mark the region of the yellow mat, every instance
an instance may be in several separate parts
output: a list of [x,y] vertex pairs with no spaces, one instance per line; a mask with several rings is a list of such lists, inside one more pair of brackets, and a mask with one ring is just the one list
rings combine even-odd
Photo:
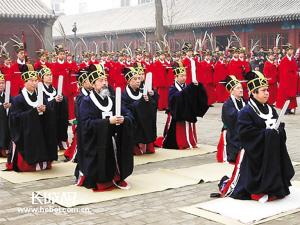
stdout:
[[[94,192],[91,190],[83,187],[79,187],[74,185],[52,189],[44,190],[36,192],[39,195],[43,196],[48,199],[55,203],[64,207],[73,207],[79,205],[83,205],[116,199],[149,193],[162,191],[168,189],[177,188],[189,185],[195,184],[194,180],[187,177],[178,175],[174,176],[174,174],[168,170],[159,170],[152,173],[146,174],[134,175],[130,176],[127,180],[131,187],[131,189],[127,190],[113,189],[115,190],[104,192]],[[66,198],[66,196],[71,196],[70,198]]]
[[197,148],[190,150],[182,150],[162,149],[156,149],[156,153],[154,154],[148,154],[137,156],[134,157],[134,164],[136,165],[140,165],[155,162],[163,161],[173,159],[188,157],[206,154],[216,152],[217,148],[216,146],[206,145],[199,145],[199,148]]
[[16,183],[17,184],[21,183],[34,181],[46,179],[55,178],[59,177],[70,176],[74,174],[74,169],[75,171],[76,164],[68,162],[69,163],[58,163],[52,164],[52,169],[48,170],[39,171],[33,172],[24,172],[4,171],[0,171],[0,178],[2,178],[12,183]]
[[225,175],[226,175],[230,177],[233,171],[234,167],[233,165],[226,163],[212,163],[208,164],[204,164],[202,165],[185,168],[172,170],[172,172],[177,174],[180,175],[188,177],[196,181],[201,182],[199,181],[206,182],[211,182],[218,181]]
[[[81,205],[99,202],[137,195],[160,191],[172,188],[177,188],[189,185],[197,184],[201,181],[207,182],[220,180],[221,177],[226,174],[230,175],[232,171],[233,166],[226,164],[213,163],[199,166],[173,170],[160,169],[152,173],[135,175],[130,176],[127,180],[131,187],[131,190],[121,190],[117,189],[112,191],[107,192],[95,193],[91,190],[73,185],[57,188],[39,191],[37,193],[64,207],[72,207],[77,205]],[[72,193],[75,198],[69,199],[63,198],[68,193]]]
[[[300,181],[295,181],[290,189],[291,193],[290,195],[283,199],[271,202],[263,203],[265,204],[254,201],[237,200],[230,198],[221,198],[179,209],[184,212],[211,220],[222,224],[229,225],[258,224],[273,220],[287,215],[295,213],[300,211]],[[246,211],[243,209],[247,209]]]

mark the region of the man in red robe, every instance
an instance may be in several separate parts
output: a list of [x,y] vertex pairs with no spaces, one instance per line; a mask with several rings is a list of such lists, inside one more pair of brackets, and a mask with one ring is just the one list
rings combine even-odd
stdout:
[[278,86],[277,81],[278,83],[278,70],[277,66],[274,61],[275,59],[274,53],[272,52],[270,52],[268,56],[267,60],[264,64],[263,75],[267,78],[269,85],[268,89],[269,93],[269,95],[268,104],[272,105],[276,102],[277,96],[277,92]]
[[0,56],[4,61],[2,65],[0,65],[0,69],[4,75],[5,76],[5,80],[10,80],[11,78],[11,59],[8,53],[5,53]]
[[51,63],[47,62],[47,57],[48,53],[47,51],[43,49],[40,49],[36,51],[38,58],[38,59],[34,64],[34,69],[37,70],[47,67],[50,68],[50,64]]
[[67,99],[68,103],[69,115],[69,120],[71,120],[75,119],[74,98],[74,93],[76,93],[76,88],[74,91],[74,85],[72,85],[71,80],[71,76],[69,72],[68,65],[65,59],[65,52],[64,48],[60,45],[56,45],[55,48],[57,56],[57,62],[53,63],[51,67],[52,72],[53,76],[53,87],[57,88],[58,84],[58,79],[61,74],[64,78],[63,82],[63,86],[62,90],[63,94]]
[[169,82],[170,78],[167,76],[172,76],[169,70],[171,70],[171,66],[166,62],[165,57],[165,53],[166,52],[162,51],[160,53],[159,60],[156,61],[153,65],[153,85],[155,89],[156,87],[159,95],[158,106],[158,110],[162,111],[168,108],[168,98],[169,86],[170,88]]
[[212,61],[211,60],[211,54],[208,50],[207,52],[206,50],[204,59],[201,63],[200,61],[199,81],[199,82],[203,84],[206,90],[208,98],[208,105],[212,106],[216,101],[216,94],[214,80],[213,76],[214,72],[214,66]]
[[17,53],[17,60],[12,64],[11,69],[11,75],[10,79],[11,83],[11,96],[13,97],[18,95],[20,91],[24,86],[24,82],[21,78],[21,72],[24,66],[25,68],[26,64],[25,55],[24,45],[21,43],[14,45],[16,53]]
[[286,53],[285,57],[281,60],[279,67],[279,83],[277,99],[276,103],[276,107],[282,109],[283,106],[286,100],[290,100],[291,101],[289,105],[287,113],[290,114],[294,114],[297,106],[296,95],[297,97],[297,91],[298,73],[298,69],[296,61],[294,58],[294,49],[289,43],[286,47]]
[[184,59],[182,61],[183,64],[186,69],[186,84],[190,84],[192,81],[192,75],[193,73],[196,78],[199,82],[199,69],[197,61],[194,59],[193,54],[192,44],[188,43],[185,43],[182,49],[185,55]]
[[224,58],[224,54],[221,52],[219,55],[219,60],[215,63],[214,70],[214,81],[216,85],[216,97],[217,102],[222,103],[226,101],[229,96],[229,92],[226,90],[225,86],[221,83],[219,82],[224,81],[228,74],[229,75],[227,66],[228,66]]

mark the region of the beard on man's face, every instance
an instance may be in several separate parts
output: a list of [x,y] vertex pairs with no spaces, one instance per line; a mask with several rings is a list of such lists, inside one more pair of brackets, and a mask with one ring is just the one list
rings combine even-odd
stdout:
[[110,96],[110,94],[109,90],[107,86],[103,86],[100,91],[100,96],[102,96],[104,98]]

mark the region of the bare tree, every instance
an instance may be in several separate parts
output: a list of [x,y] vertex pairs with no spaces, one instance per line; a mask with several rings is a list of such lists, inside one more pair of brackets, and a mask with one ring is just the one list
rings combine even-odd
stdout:
[[156,25],[156,29],[155,33],[156,41],[163,41],[163,38],[165,34],[165,30],[163,22],[163,10],[162,1],[160,0],[155,0],[155,15]]
[[164,3],[165,7],[165,11],[166,10],[164,14],[165,21],[166,21],[168,26],[172,26],[173,24],[174,19],[179,12],[180,12],[178,8],[176,6],[176,1],[178,0],[166,0],[164,1],[165,5]]

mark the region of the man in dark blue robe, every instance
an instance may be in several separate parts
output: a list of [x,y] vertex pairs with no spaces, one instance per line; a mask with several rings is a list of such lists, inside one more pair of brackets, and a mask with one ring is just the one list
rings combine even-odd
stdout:
[[202,84],[197,82],[187,85],[185,84],[186,78],[186,73],[185,69],[182,65],[176,64],[173,69],[174,74],[176,75],[176,79],[174,85],[170,87],[169,91],[168,116],[167,121],[165,127],[163,140],[162,147],[169,149],[189,149],[197,147],[197,141],[196,128],[195,124],[197,121],[197,117],[203,117],[208,110],[207,95],[205,90]]
[[267,104],[269,95],[268,90],[268,83],[265,77],[258,71],[254,72],[249,72],[246,76],[248,89],[251,93],[249,103],[238,113],[238,131],[241,144],[243,148],[238,159],[241,163],[240,168],[236,168],[234,181],[229,188],[226,184],[228,179],[222,179],[219,185],[220,190],[224,192],[224,188],[228,188],[224,195],[239,199],[251,199],[264,202],[282,198],[290,194],[289,187],[291,184],[291,180],[294,175],[294,171],[286,146],[286,135],[283,122],[278,129],[274,129],[278,117],[276,110]]
[[125,78],[128,84],[122,94],[122,104],[131,111],[135,119],[134,146],[135,144],[133,151],[134,155],[141,155],[146,153],[150,154],[155,153],[154,142],[156,139],[156,126],[157,104],[158,96],[155,92],[151,91],[147,91],[147,95],[143,95],[140,88],[141,84],[141,77],[145,74],[139,74],[136,68],[130,67],[132,68],[125,68],[124,71]]
[[8,121],[8,116],[9,108],[11,107],[11,103],[5,102],[5,79],[4,75],[3,75],[0,70],[0,157],[5,157],[7,156],[10,143],[10,137]]
[[217,160],[220,162],[225,162],[227,161],[234,164],[236,160],[238,154],[241,149],[241,145],[239,139],[239,135],[237,129],[237,118],[238,112],[246,105],[242,97],[243,95],[243,88],[239,80],[234,76],[230,75],[223,81],[225,85],[226,89],[230,94],[230,96],[224,103],[222,107],[222,117],[223,127],[221,135],[219,145],[218,143]]
[[25,85],[20,94],[13,99],[9,120],[10,120],[10,124],[12,144],[9,154],[7,166],[7,170],[12,170],[24,172],[50,169],[52,161],[57,159],[56,131],[55,114],[54,109],[47,105],[47,100],[43,99],[44,104],[39,106],[36,90],[38,81],[36,72],[28,69],[33,68],[31,65],[25,65],[22,75]]
[[115,116],[115,98],[109,94],[107,79],[104,69],[101,65],[90,65],[89,79],[94,89],[89,96],[84,97],[79,107],[79,121],[81,128],[80,134],[81,148],[81,152],[79,156],[80,165],[77,185],[91,188],[95,191],[101,191],[110,190],[115,187],[128,190],[129,186],[125,180],[133,172],[133,153],[132,155],[133,143],[132,138],[133,118],[128,110],[122,109],[121,116]]

